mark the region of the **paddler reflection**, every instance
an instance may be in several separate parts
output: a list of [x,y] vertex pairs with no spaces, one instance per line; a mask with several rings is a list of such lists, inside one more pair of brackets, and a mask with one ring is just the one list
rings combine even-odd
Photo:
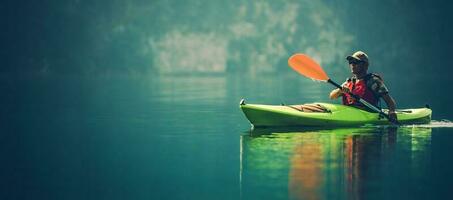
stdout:
[[316,140],[304,141],[302,145],[297,146],[291,159],[291,166],[289,174],[289,191],[291,199],[360,199],[364,198],[363,182],[372,177],[367,177],[367,170],[371,170],[374,166],[370,166],[369,160],[382,160],[381,157],[390,154],[396,142],[396,128],[387,129],[367,130],[354,129],[338,130],[332,134],[329,134]]
[[[269,188],[265,191],[261,191],[262,196],[293,199],[360,199],[369,197],[371,184],[379,184],[380,179],[376,179],[376,173],[386,173],[381,168],[390,160],[399,158],[394,155],[395,151],[405,151],[410,150],[409,154],[405,153],[400,155],[407,155],[408,159],[416,160],[426,159],[425,150],[429,146],[431,129],[418,129],[414,131],[409,128],[390,128],[364,128],[327,130],[317,131],[282,133],[275,132],[256,136],[247,136],[243,141],[243,158],[241,180],[245,181],[242,190],[246,198],[248,189],[262,187]],[[256,191],[255,189],[254,197],[261,196]],[[407,167],[412,167],[409,162]],[[286,184],[287,190],[283,189]]]

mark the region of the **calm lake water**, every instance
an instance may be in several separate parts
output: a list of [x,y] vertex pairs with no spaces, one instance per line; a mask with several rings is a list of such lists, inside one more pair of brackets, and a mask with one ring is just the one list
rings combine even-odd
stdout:
[[451,123],[439,121],[451,118],[451,107],[442,107],[448,98],[433,99],[438,91],[429,94],[408,90],[409,83],[394,83],[394,96],[401,108],[421,107],[429,103],[434,111],[433,118],[438,121],[429,126],[343,128],[324,130],[288,130],[266,129],[250,131],[250,125],[238,107],[240,98],[246,98],[247,102],[273,104],[324,101],[331,102],[326,95],[332,88],[327,84],[310,81],[297,75],[284,75],[259,77],[237,76],[166,76],[143,78],[44,78],[20,81],[2,80],[3,94],[1,108],[2,114],[0,156],[0,199],[7,199],[444,199],[450,196],[453,158],[450,149],[453,138]]

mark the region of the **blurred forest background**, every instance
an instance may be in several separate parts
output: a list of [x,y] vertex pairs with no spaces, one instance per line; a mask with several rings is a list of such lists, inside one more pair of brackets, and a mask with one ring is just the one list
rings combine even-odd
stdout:
[[445,70],[451,70],[452,61],[448,57],[452,47],[451,1],[423,1],[419,0],[347,1],[332,0],[312,1],[308,0],[248,1],[192,0],[188,1],[166,0],[104,0],[90,1],[76,0],[14,1],[8,0],[1,5],[2,25],[1,38],[3,46],[0,53],[2,59],[1,78],[35,77],[59,75],[80,76],[114,76],[118,75],[151,76],[162,74],[219,74],[238,73],[255,75],[290,71],[286,64],[288,56],[297,52],[306,53],[318,60],[328,72],[343,77],[349,74],[344,57],[356,50],[363,50],[369,54],[371,62],[370,70],[384,73],[387,77],[394,78],[402,75],[423,76],[429,73],[447,79]]

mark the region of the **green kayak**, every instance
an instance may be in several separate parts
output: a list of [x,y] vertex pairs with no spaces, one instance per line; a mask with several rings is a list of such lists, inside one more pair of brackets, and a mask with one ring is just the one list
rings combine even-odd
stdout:
[[[386,119],[378,115],[378,113],[368,112],[364,110],[348,106],[328,103],[316,103],[297,105],[273,105],[251,104],[246,104],[244,100],[241,100],[240,107],[247,118],[254,127],[298,126],[317,127],[324,126],[336,127],[339,126],[351,126],[374,125],[390,125],[391,123]],[[430,123],[431,119],[432,110],[428,108],[418,108],[414,109],[408,109],[396,110],[399,124],[425,124]]]

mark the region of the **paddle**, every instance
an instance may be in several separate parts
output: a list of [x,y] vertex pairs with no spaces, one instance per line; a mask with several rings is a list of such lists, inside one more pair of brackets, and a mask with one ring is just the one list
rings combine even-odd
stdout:
[[[341,86],[330,79],[319,64],[315,61],[306,55],[302,54],[295,54],[289,58],[288,63],[290,67],[299,73],[309,78],[320,81],[327,82],[331,84],[340,89],[343,87]],[[349,92],[347,93],[368,108],[378,113],[383,116],[391,122],[394,123],[389,117],[388,115],[378,108],[356,95]]]

